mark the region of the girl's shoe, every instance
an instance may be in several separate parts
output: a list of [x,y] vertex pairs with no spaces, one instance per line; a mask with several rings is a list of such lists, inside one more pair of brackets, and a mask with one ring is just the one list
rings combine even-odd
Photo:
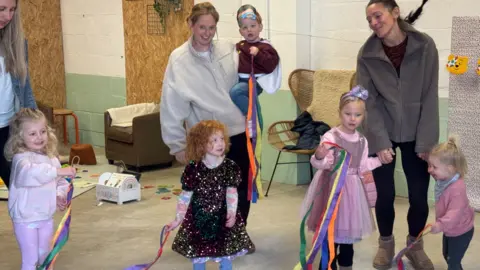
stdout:
[[373,261],[373,266],[375,269],[382,270],[387,270],[391,268],[392,262],[393,260],[395,247],[395,243],[393,235],[392,236],[386,237],[379,237],[379,247],[376,255]]
[[254,244],[252,242],[252,245],[248,250],[247,254],[253,254],[256,250],[256,248]]

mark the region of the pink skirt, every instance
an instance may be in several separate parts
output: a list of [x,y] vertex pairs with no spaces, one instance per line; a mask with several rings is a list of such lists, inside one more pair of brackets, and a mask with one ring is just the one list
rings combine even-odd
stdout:
[[[373,217],[363,184],[359,176],[353,170],[347,176],[343,190],[335,223],[335,230],[334,235],[335,239],[335,243],[340,243],[351,244],[359,241],[371,235],[375,228]],[[302,214],[306,212],[313,201],[313,207],[307,221],[307,225],[309,230],[314,232],[326,208],[331,187],[331,180],[326,171],[318,171],[313,179],[306,196],[302,205]]]

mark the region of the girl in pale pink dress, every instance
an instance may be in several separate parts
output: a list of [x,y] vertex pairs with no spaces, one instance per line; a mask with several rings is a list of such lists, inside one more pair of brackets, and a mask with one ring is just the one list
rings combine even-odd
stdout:
[[343,94],[340,100],[339,110],[341,125],[333,128],[323,135],[320,144],[315,153],[311,158],[312,165],[318,169],[312,181],[302,206],[302,218],[313,203],[313,207],[307,222],[308,229],[315,232],[320,218],[325,210],[335,174],[329,175],[338,159],[337,150],[324,142],[335,143],[352,155],[342,193],[334,228],[335,256],[331,266],[333,270],[337,270],[337,262],[341,270],[352,269],[354,252],[353,244],[370,235],[375,229],[373,218],[367,196],[376,197],[375,189],[366,189],[362,181],[362,174],[382,165],[378,158],[368,158],[368,146],[366,138],[356,130],[361,124],[366,114],[365,102],[368,97],[368,91],[357,85],[350,92]]

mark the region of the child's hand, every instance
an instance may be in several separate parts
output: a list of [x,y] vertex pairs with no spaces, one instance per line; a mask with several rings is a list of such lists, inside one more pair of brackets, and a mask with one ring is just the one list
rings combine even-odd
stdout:
[[325,144],[322,144],[316,149],[315,154],[315,158],[319,160],[323,159],[328,153],[330,151]]
[[169,232],[174,230],[180,225],[181,221],[177,220],[175,220],[173,221],[167,225],[167,231]]
[[61,168],[57,169],[57,175],[59,176],[63,176],[73,178],[71,179],[75,178],[76,173],[76,169],[73,167],[68,167],[64,168]]
[[227,218],[226,227],[230,228],[233,227],[236,221],[236,213],[231,211],[228,211],[227,214]]
[[67,198],[62,196],[57,196],[57,206],[60,211],[64,211],[66,209],[67,205]]
[[432,234],[436,234],[441,232],[441,229],[439,224],[437,223],[436,223],[432,225],[431,230],[430,230]]
[[254,56],[256,56],[258,54],[259,50],[257,47],[253,46],[251,47],[250,48],[250,54]]

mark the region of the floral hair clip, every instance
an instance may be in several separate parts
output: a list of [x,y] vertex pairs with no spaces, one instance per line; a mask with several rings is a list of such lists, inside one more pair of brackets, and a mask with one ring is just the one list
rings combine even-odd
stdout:
[[256,20],[257,18],[256,14],[253,12],[250,11],[242,13],[239,17],[240,19],[244,19],[249,18],[253,20]]
[[348,92],[345,96],[346,97],[350,96],[351,97],[355,97],[361,99],[365,101],[368,99],[368,90],[359,85],[357,85]]

